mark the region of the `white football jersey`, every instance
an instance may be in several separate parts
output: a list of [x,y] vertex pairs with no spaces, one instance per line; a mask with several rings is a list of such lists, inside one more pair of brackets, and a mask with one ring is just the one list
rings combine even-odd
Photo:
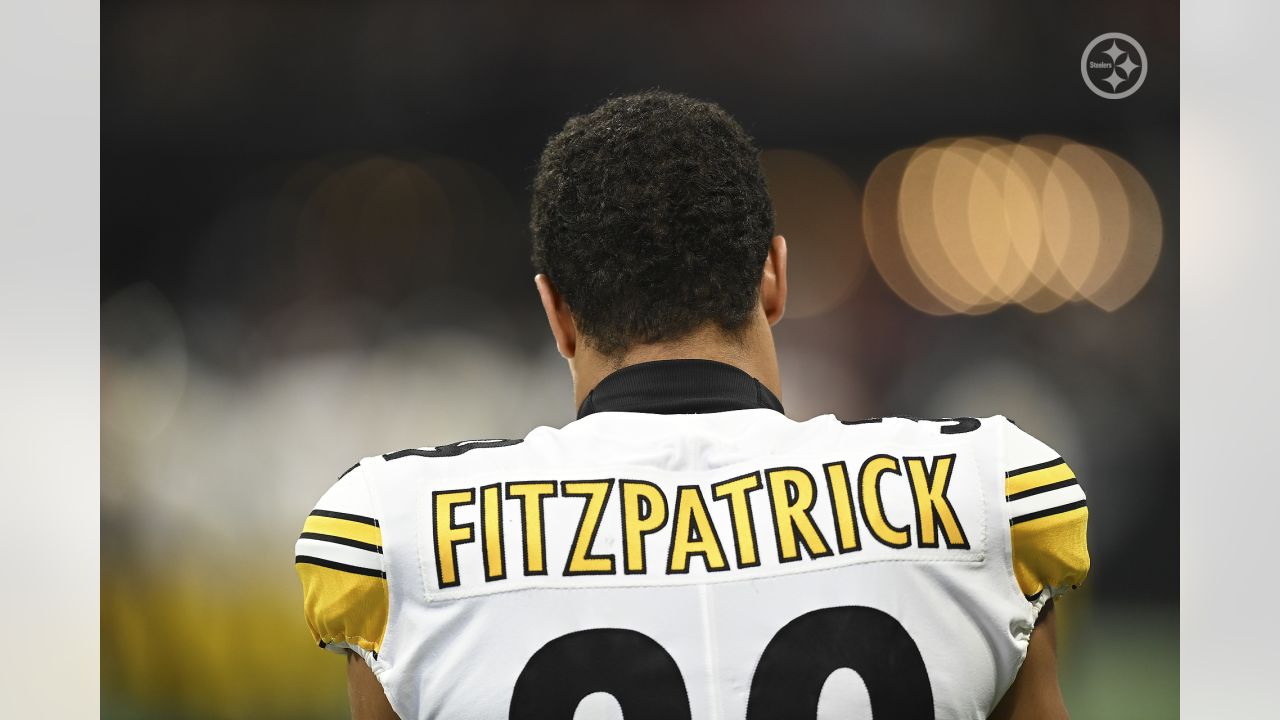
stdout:
[[845,422],[829,415],[798,422],[784,417],[776,397],[744,372],[716,362],[686,360],[632,365],[605,379],[584,402],[577,420],[560,429],[539,427],[520,440],[474,441],[367,457],[341,477],[308,517],[295,553],[307,620],[321,647],[358,653],[371,667],[400,717],[454,719],[623,717],[627,720],[813,717],[986,718],[1016,677],[1039,611],[1050,598],[1080,583],[1088,571],[1085,498],[1070,469],[1055,453],[1002,417],[937,420],[890,418]]

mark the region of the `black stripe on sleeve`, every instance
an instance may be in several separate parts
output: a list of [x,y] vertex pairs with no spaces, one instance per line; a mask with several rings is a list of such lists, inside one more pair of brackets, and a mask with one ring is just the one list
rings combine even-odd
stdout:
[[1072,478],[1060,481],[1022,491],[1006,496],[1006,501],[1012,501],[1062,488],[1068,487],[1078,484],[1076,478]]
[[378,570],[345,564],[311,556],[300,555],[295,557],[295,564],[310,564],[350,573],[374,577],[386,578],[386,574],[382,570]]
[[302,532],[299,538],[330,542],[382,554],[384,549],[379,545],[368,543],[347,538],[328,534],[311,532]]
[[345,471],[339,476],[339,481],[343,478],[359,467],[360,467],[361,463],[357,462]]
[[1010,521],[1011,526],[1024,522],[1064,513],[1087,506],[1086,500],[1080,500],[1069,504],[1042,510],[1014,517]]
[[379,523],[377,519],[359,515],[335,511],[316,509],[309,513],[310,516],[316,516],[327,517],[346,520],[370,525],[375,527],[379,527]]
[[1064,459],[1060,457],[1059,458],[1018,469],[1006,472],[1006,478],[1010,478],[1021,475],[1057,466],[1065,463]]

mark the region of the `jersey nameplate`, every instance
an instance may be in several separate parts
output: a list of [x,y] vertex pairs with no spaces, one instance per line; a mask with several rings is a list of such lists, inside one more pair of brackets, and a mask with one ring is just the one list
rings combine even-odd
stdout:
[[655,585],[742,579],[822,569],[855,563],[892,561],[981,562],[987,524],[982,490],[974,463],[955,453],[923,457],[883,453],[859,458],[818,458],[734,472],[664,474],[620,468],[592,477],[569,479],[518,479],[450,486],[446,482],[425,493],[420,543],[429,598],[440,599],[538,587]]

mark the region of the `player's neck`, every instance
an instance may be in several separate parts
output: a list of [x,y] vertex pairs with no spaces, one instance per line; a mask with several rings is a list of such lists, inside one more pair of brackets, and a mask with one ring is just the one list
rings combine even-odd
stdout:
[[708,327],[676,340],[634,346],[618,359],[602,355],[587,347],[580,348],[571,365],[574,385],[575,407],[580,406],[585,398],[605,377],[622,368],[646,362],[683,359],[700,359],[716,361],[736,367],[755,378],[777,396],[781,398],[781,386],[777,359],[771,329],[765,321],[751,323],[739,337],[730,337],[717,328]]

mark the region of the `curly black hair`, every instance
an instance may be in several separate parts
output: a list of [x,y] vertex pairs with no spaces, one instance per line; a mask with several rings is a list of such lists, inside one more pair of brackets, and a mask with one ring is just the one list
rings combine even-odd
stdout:
[[533,188],[531,223],[534,268],[547,276],[563,296],[586,343],[606,356],[618,357],[634,345],[676,339],[712,322],[732,335],[746,326],[757,301],[760,278],[773,233],[774,215],[757,149],[743,128],[718,105],[667,92],[649,91],[610,99],[589,114],[572,117],[544,149]]

